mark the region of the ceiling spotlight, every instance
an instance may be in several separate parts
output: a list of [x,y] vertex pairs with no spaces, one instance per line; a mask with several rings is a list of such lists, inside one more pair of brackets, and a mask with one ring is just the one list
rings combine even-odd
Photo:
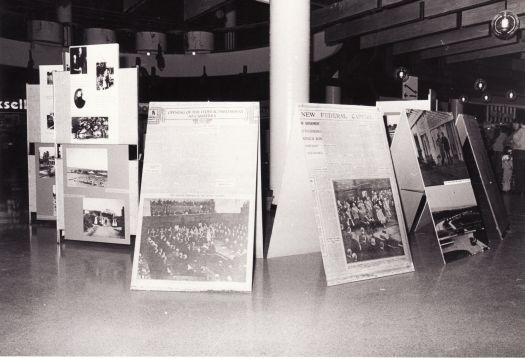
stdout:
[[508,101],[515,101],[517,98],[517,92],[514,90],[512,89],[507,91],[505,96]]
[[487,103],[491,101],[491,96],[487,93],[483,93],[482,97],[482,101]]
[[462,103],[467,103],[469,99],[468,96],[463,94],[464,95],[462,95],[459,97],[459,101]]
[[517,31],[520,27],[520,21],[518,16],[513,12],[508,10],[504,10],[495,15],[491,23],[493,32],[496,37],[502,39],[508,39],[515,35]]
[[477,91],[485,91],[487,88],[487,83],[484,79],[480,78],[477,78],[474,84],[474,89]]
[[409,76],[408,70],[404,67],[402,66],[395,69],[395,77],[397,80],[401,80],[404,81],[408,80]]

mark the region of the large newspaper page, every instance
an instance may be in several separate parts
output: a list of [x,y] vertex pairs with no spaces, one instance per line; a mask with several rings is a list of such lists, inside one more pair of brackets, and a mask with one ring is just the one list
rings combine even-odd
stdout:
[[383,122],[378,110],[374,107],[308,104],[298,106],[297,119],[302,129],[302,136],[308,170],[316,205],[316,217],[326,277],[328,285],[332,285],[414,271],[396,182]]
[[258,103],[188,103],[150,102],[137,232],[131,288],[149,290],[224,290],[251,291],[252,282],[258,146],[259,110]]

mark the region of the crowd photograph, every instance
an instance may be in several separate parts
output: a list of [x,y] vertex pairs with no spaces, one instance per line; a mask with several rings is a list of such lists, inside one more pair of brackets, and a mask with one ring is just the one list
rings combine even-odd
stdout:
[[228,210],[222,210],[225,206],[218,207],[216,199],[200,200],[144,199],[138,272],[141,279],[208,281],[241,282],[246,281],[248,246],[248,201],[221,199],[223,201],[231,201],[226,205]]
[[72,139],[79,140],[94,140],[107,139],[109,134],[108,117],[72,117]]
[[390,178],[380,179],[359,179],[337,180],[333,182],[339,221],[347,263],[371,260],[395,256],[404,255],[404,251],[390,182]]

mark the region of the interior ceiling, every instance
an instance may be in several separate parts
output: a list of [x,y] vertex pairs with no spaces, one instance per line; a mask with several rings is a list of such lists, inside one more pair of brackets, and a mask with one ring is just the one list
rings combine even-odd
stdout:
[[[311,0],[311,24],[314,32],[324,30],[327,43],[344,43],[343,51],[333,69],[340,71],[342,80],[353,81],[360,78],[389,75],[397,65],[403,65],[421,78],[432,78],[436,85],[454,91],[468,91],[476,77],[485,76],[489,82],[489,90],[504,92],[506,88],[514,88],[525,93],[525,86],[520,79],[525,69],[525,41],[520,32],[510,40],[501,40],[494,37],[490,29],[490,21],[498,11],[508,8],[521,16],[521,29],[525,26],[525,0],[518,0]],[[269,5],[261,0],[73,0],[73,22],[80,27],[128,28],[137,30],[180,31],[203,29],[219,33],[225,30],[224,8],[232,5],[237,10],[237,30],[256,28],[265,29],[269,27]],[[2,0],[2,7],[7,10],[25,14],[30,17],[55,19],[56,13],[56,4],[68,0]]]

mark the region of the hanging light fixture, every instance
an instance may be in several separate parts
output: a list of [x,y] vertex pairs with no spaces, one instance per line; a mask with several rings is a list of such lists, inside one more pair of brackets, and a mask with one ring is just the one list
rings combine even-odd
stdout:
[[497,38],[502,39],[508,39],[515,35],[517,31],[520,27],[520,21],[518,16],[513,12],[507,9],[507,0],[505,0],[505,10],[502,11],[496,14],[492,21],[491,25],[493,33]]
[[401,67],[397,67],[395,71],[395,78],[398,80],[402,80],[403,82],[409,79],[409,73],[406,67],[400,66]]
[[491,99],[490,93],[489,95],[486,91],[485,93],[482,94],[482,101],[486,103],[491,102],[492,97]]
[[461,96],[460,94],[459,101],[462,103],[467,103],[469,99],[467,95],[463,94]]
[[484,79],[480,78],[477,78],[474,84],[474,88],[476,91],[480,91],[484,92],[487,88],[487,83]]
[[512,89],[511,89],[507,91],[505,95],[506,99],[511,102],[516,101],[517,97],[518,96],[516,91]]

